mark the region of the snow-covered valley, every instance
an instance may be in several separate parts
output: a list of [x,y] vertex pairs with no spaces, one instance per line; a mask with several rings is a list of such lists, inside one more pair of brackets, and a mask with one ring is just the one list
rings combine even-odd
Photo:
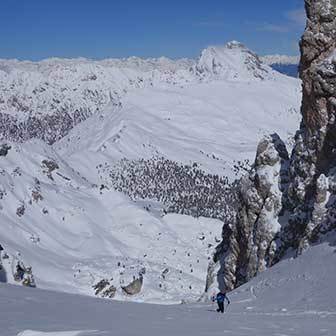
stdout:
[[[300,81],[279,74],[259,62],[256,55],[237,42],[233,42],[224,47],[205,49],[197,62],[157,60],[140,61],[136,59],[104,61],[98,66],[110,66],[117,71],[154,72],[163,71],[173,77],[182,76],[179,81],[158,81],[135,88],[128,88],[117,100],[99,106],[96,112],[91,112],[78,125],[74,125],[51,146],[35,138],[21,143],[7,141],[8,151],[1,156],[0,197],[1,242],[10,258],[3,261],[8,282],[14,283],[15,264],[19,261],[32,267],[37,287],[46,289],[136,301],[171,303],[196,301],[204,291],[208,265],[215,247],[221,240],[222,221],[230,194],[229,185],[249,168],[254,159],[257,143],[263,135],[276,132],[291,146],[294,132],[299,123]],[[8,85],[8,75],[19,79],[10,90],[32,90],[37,85],[36,74],[53,77],[55,82],[70,87],[82,82],[76,76],[85,76],[87,68],[94,74],[98,65],[85,60],[74,61],[51,60],[38,63],[6,61],[4,85]],[[32,108],[36,117],[41,118],[54,112],[37,108],[40,99],[55,98],[56,93],[47,89],[37,93],[26,101],[34,101]],[[107,86],[100,78],[118,78],[102,68],[93,83]],[[74,90],[69,99],[75,104],[87,103]],[[8,110],[9,114],[26,118],[23,110]],[[64,76],[64,69],[78,68],[74,76]],[[51,128],[49,134],[54,140],[58,137]],[[7,95],[9,91],[3,89],[2,94]]]

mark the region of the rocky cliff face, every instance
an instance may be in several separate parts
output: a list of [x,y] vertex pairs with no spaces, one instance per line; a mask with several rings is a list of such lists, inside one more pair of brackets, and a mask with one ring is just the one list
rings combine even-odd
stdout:
[[278,135],[274,134],[263,139],[258,146],[256,160],[250,173],[244,177],[234,186],[232,193],[235,194],[236,202],[230,211],[235,214],[234,221],[230,220],[225,222],[222,234],[223,240],[216,250],[214,257],[214,263],[220,265],[209,267],[212,272],[217,271],[217,280],[219,288],[232,289],[244,283],[272,264],[276,251],[276,245],[275,240],[281,228],[280,216],[284,213],[283,205],[288,185],[288,171],[289,157],[285,146]]
[[[223,224],[223,240],[215,252],[213,265],[209,269],[213,272],[217,271],[217,281],[216,286],[222,289],[233,289],[280,260],[288,252],[299,254],[312,243],[325,239],[327,233],[336,229],[336,75],[336,0],[306,0],[307,26],[301,42],[301,54],[300,75],[303,82],[302,119],[301,126],[296,135],[294,148],[290,160],[281,140],[275,135],[261,141],[258,148],[254,167],[248,175],[240,180],[233,192],[237,195],[238,203],[232,211],[236,214],[234,222]],[[212,286],[207,283],[207,289]],[[208,279],[212,278],[210,273]]]
[[306,0],[306,9],[308,17],[306,30],[301,40],[301,54],[300,75],[303,81],[302,120],[302,125],[296,136],[296,144],[292,155],[290,167],[289,208],[291,216],[288,223],[288,227],[284,228],[285,236],[285,247],[291,246],[301,252],[311,241],[316,239],[321,227],[329,221],[327,213],[330,212],[333,201],[334,188],[332,187],[336,165],[336,93],[335,89],[336,79],[336,0],[322,0],[316,1]]

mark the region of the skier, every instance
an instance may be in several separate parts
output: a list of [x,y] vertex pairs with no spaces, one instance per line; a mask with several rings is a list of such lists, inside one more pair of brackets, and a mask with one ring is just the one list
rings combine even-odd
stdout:
[[227,296],[225,292],[223,290],[216,295],[217,296],[212,298],[213,302],[217,301],[218,307],[219,308],[215,311],[219,312],[224,313],[224,301],[227,300],[227,303],[230,304],[230,301]]

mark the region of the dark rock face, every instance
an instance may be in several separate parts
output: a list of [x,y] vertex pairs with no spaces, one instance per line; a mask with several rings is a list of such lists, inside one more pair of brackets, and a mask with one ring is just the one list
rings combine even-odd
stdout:
[[246,282],[271,264],[274,256],[275,248],[274,240],[280,229],[280,224],[278,218],[282,211],[282,200],[287,190],[288,179],[287,170],[289,160],[286,148],[278,135],[274,134],[261,141],[258,147],[255,163],[250,173],[241,179],[233,191],[237,196],[237,208],[232,210],[236,213],[235,221],[226,223],[223,228],[223,241],[217,248],[213,261],[221,263],[217,278],[220,289],[232,289]]
[[[334,180],[336,161],[336,93],[335,89],[336,83],[336,0],[306,0],[306,9],[308,17],[307,26],[301,42],[301,55],[300,76],[303,82],[302,119],[301,129],[297,132],[295,146],[292,156],[289,170],[291,183],[289,189],[289,210],[291,214],[288,225],[284,227],[280,257],[288,247],[296,248],[299,253],[311,242],[317,238],[321,226],[325,227],[325,222],[332,207],[334,191],[329,187],[329,180]],[[333,226],[330,222],[327,226],[331,228]],[[327,201],[327,191],[330,194]]]
[[236,190],[238,201],[236,209],[236,219],[230,223],[225,223],[223,229],[223,240],[216,250],[213,261],[210,265],[207,281],[207,291],[212,286],[209,282],[217,271],[217,286],[221,289],[232,289],[247,281],[261,271],[279,261],[289,250],[299,254],[312,243],[322,241],[326,233],[336,229],[336,19],[336,0],[306,0],[305,4],[308,17],[307,26],[301,42],[301,53],[300,76],[303,82],[302,121],[300,128],[296,135],[294,148],[290,160],[284,145],[277,136],[262,140],[258,147],[255,164],[250,174],[240,180]]

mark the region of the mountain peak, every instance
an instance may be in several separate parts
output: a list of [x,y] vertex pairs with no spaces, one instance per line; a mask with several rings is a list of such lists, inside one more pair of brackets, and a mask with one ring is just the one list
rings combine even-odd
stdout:
[[225,45],[226,48],[231,49],[247,49],[245,45],[242,43],[238,41],[234,40],[233,40],[229,42]]
[[232,41],[223,46],[212,46],[203,50],[195,68],[196,73],[203,78],[214,78],[232,80],[237,80],[235,79],[243,80],[264,79],[269,78],[272,72],[271,68],[265,65],[263,65],[259,58],[255,53],[251,51],[243,44],[237,41]]

